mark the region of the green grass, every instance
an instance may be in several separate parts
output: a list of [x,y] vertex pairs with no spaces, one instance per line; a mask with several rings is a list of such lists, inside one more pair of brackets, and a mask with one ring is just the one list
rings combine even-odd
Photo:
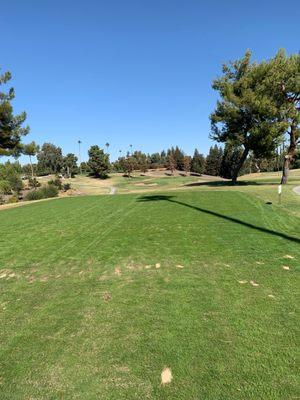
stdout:
[[[106,399],[167,399],[193,400],[262,399],[278,400],[296,399],[299,394],[296,363],[298,340],[297,298],[300,251],[300,219],[285,206],[268,205],[253,194],[234,189],[210,190],[198,189],[178,192],[68,198],[43,202],[6,210],[0,213],[0,291],[0,399],[7,399]],[[160,375],[164,366],[172,368],[173,380],[169,385],[161,386]],[[290,270],[283,270],[283,265],[289,266]],[[259,283],[256,288],[249,281]],[[295,258],[285,259],[286,254]]]

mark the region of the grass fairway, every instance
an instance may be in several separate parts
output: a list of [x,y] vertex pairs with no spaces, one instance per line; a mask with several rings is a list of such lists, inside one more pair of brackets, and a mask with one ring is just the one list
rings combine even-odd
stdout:
[[[91,400],[156,399],[201,400],[262,399],[279,400],[296,399],[299,394],[296,365],[297,339],[297,289],[300,285],[296,275],[300,260],[300,219],[291,213],[236,190],[210,191],[206,190],[147,194],[68,198],[43,202],[6,210],[0,213],[1,244],[0,251],[0,399],[87,399]],[[171,368],[173,379],[169,385],[161,386],[160,375],[164,367]]]

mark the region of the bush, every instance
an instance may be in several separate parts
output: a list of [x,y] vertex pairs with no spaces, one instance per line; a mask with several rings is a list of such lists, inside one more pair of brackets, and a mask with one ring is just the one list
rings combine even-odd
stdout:
[[65,192],[71,189],[71,184],[70,183],[66,183],[64,184],[63,185],[63,189]]
[[33,178],[29,178],[28,182],[29,186],[29,187],[34,188],[36,188],[41,186],[41,184],[35,177]]
[[17,203],[19,201],[17,196],[14,195],[12,196],[8,199],[8,203],[11,203],[9,204],[13,203]]
[[48,198],[57,197],[58,195],[58,188],[54,185],[48,184],[48,185],[43,187],[40,189],[38,190],[41,190],[44,196],[43,198]]
[[56,197],[58,196],[58,188],[54,185],[49,184],[45,186],[44,186],[39,189],[28,192],[24,199],[26,201],[37,200]]
[[25,201],[38,200],[42,199],[43,197],[43,193],[41,189],[37,189],[39,190],[33,190],[27,193],[24,198]]
[[55,186],[60,190],[62,190],[62,182],[60,178],[55,178],[55,179],[48,181],[48,185]]
[[0,180],[0,193],[3,194],[10,194],[11,192],[11,186],[9,182],[10,181],[4,180]]
[[5,189],[8,195],[11,191],[18,193],[22,190],[23,186],[23,184],[21,178],[21,167],[19,163],[18,162],[12,163],[8,161],[9,162],[3,163],[5,164],[0,164],[0,181],[5,181],[9,183],[9,190]]

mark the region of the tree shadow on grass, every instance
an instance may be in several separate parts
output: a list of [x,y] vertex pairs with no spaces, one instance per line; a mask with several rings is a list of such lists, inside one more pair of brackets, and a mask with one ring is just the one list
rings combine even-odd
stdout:
[[162,201],[166,201],[184,206],[200,212],[204,213],[235,223],[242,225],[255,230],[273,235],[290,241],[296,243],[300,243],[300,239],[296,237],[290,236],[284,233],[279,232],[262,227],[240,220],[236,218],[227,216],[220,213],[203,208],[189,204],[176,200],[176,197],[171,195],[146,195],[138,198],[137,201],[140,202],[149,202]]
[[234,187],[245,186],[252,186],[273,185],[277,185],[278,187],[278,183],[274,182],[267,182],[247,181],[238,181],[235,185],[230,181],[207,181],[203,182],[195,182],[186,184],[183,186],[192,187],[202,186],[217,187],[231,187],[236,186]]

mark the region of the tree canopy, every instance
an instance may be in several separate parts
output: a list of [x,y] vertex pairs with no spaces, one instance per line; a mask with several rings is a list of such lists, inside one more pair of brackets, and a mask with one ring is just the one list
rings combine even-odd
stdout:
[[44,143],[40,151],[37,155],[38,163],[37,168],[41,174],[46,174],[57,173],[61,171],[63,164],[62,149],[50,143]]
[[[14,115],[13,110],[11,103],[15,96],[14,89],[10,88],[7,92],[2,92],[0,89],[0,155],[18,155],[21,151],[21,142],[22,136],[27,135],[29,131],[29,127],[21,127],[26,119],[26,113],[24,112],[18,115]],[[4,72],[0,77],[0,86],[6,84],[11,78],[11,74],[8,72]]]
[[102,178],[102,179],[107,177],[110,167],[109,159],[109,155],[104,152],[98,145],[93,145],[95,146],[91,146],[88,152],[89,158],[88,164],[93,174],[97,177]]
[[213,82],[213,88],[219,92],[220,97],[215,110],[211,115],[212,132],[210,137],[219,142],[230,142],[236,146],[240,146],[243,150],[241,157],[235,168],[232,172],[232,179],[235,184],[239,171],[244,163],[250,151],[257,157],[264,157],[271,156],[274,152],[287,128],[287,123],[283,117],[283,106],[265,91],[267,75],[268,67],[268,63],[264,62],[260,63],[251,63],[251,52],[247,51],[245,55],[240,59],[223,66],[223,75]]

